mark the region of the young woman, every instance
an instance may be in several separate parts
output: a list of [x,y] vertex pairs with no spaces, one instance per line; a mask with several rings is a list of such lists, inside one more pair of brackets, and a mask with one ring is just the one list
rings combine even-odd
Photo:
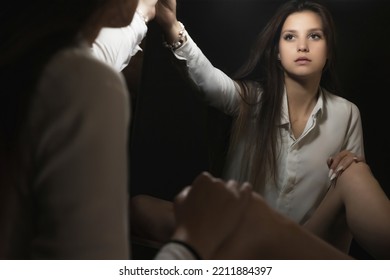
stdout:
[[211,64],[176,18],[176,0],[163,0],[157,7],[157,19],[165,32],[166,41],[178,59],[185,60],[189,76],[203,94],[208,103],[235,117],[235,121],[225,170],[223,178],[251,182],[255,190],[264,196],[268,203],[298,223],[304,223],[321,201],[337,173],[348,165],[353,157],[347,156],[348,164],[337,162],[332,164],[330,172],[327,162],[328,158],[343,151],[348,151],[359,156],[364,157],[362,125],[358,108],[351,102],[336,95],[338,92],[335,83],[335,30],[331,14],[324,6],[312,1],[289,1],[282,4],[259,35],[248,60],[240,69],[234,78],[229,77]]
[[[348,253],[352,236],[376,258],[389,258],[390,246],[390,219],[390,202],[366,164],[355,162],[363,161],[364,155],[362,125],[358,108],[351,102],[336,95],[338,91],[335,82],[335,42],[334,25],[330,12],[322,5],[314,1],[294,0],[283,3],[259,35],[248,60],[233,79],[214,67],[201,51],[176,17],[176,0],[161,0],[157,8],[157,19],[164,31],[167,44],[177,58],[184,61],[190,78],[209,103],[236,118],[224,178],[242,181],[249,181],[271,207],[296,222],[342,251]],[[231,240],[228,250],[236,245],[237,253],[241,250],[247,254],[253,248],[253,258],[279,257],[287,246],[294,252],[298,251],[301,243],[292,239],[283,246],[284,234],[277,230],[270,233],[274,240],[269,239],[258,247],[251,240],[258,238],[263,240],[265,227],[260,222],[266,220],[264,215],[257,225],[255,217],[247,226],[240,227],[241,237]],[[220,257],[230,257],[226,250]],[[293,258],[296,254],[288,254],[284,257]]]
[[2,6],[1,21],[4,26],[0,42],[0,62],[2,90],[0,151],[1,155],[0,258],[13,259],[127,259],[129,252],[126,205],[127,201],[126,147],[128,122],[127,93],[123,78],[114,70],[92,56],[89,48],[103,26],[122,27],[130,23],[138,1],[108,1],[104,0],[72,1],[53,1],[42,0],[32,2],[26,1],[8,2]]
[[[1,86],[0,119],[0,259],[128,259],[131,255],[129,236],[127,145],[129,117],[129,106],[128,93],[123,77],[118,71],[94,57],[90,48],[103,27],[127,27],[132,20],[139,0],[93,0],[77,1],[39,0],[35,1],[8,1],[1,6],[0,21],[3,27],[0,36],[0,82]],[[180,204],[181,214],[176,216],[177,226],[172,236],[176,240],[166,245],[158,257],[165,258],[193,258],[197,257],[187,247],[191,244],[202,257],[209,258],[224,239],[230,234],[245,211],[251,194],[249,184],[227,183],[217,180],[206,174],[201,174],[193,184],[193,189]],[[137,20],[147,15],[154,16],[156,0],[141,0],[140,7],[150,6],[142,16],[137,15]],[[200,211],[215,212],[216,216],[208,216],[194,224],[190,223]],[[206,192],[210,207],[200,207],[199,194]],[[223,211],[228,211],[235,219],[219,219]],[[136,47],[134,40],[130,40],[129,45]],[[210,228],[210,224],[218,224],[218,228]]]
[[[175,216],[174,234],[169,237],[180,241],[168,243],[158,254],[157,258],[165,259],[182,258],[193,258],[194,256],[179,243],[184,240],[195,247],[202,258],[265,258],[330,259],[348,258],[348,256],[333,248],[295,223],[276,212],[257,194],[253,193],[247,209],[249,189],[248,185],[244,184],[239,188],[237,183],[230,181],[226,183],[207,174],[201,174],[194,181],[191,188],[187,188],[180,193],[174,204],[173,212]],[[384,258],[388,257],[389,241],[385,238],[389,235],[390,229],[388,218],[390,210],[388,200],[382,191],[378,183],[364,164],[352,164],[351,168],[347,169],[339,179],[335,188],[331,188],[323,202],[304,226],[326,240],[336,245],[333,241],[340,237],[336,231],[335,239],[331,239],[334,232],[330,230],[338,218],[346,216],[353,235],[375,256]],[[100,44],[103,55],[108,53],[104,41],[109,38],[112,45],[112,39],[119,38],[111,33],[123,34],[121,30],[110,29],[109,33],[103,32],[95,42],[94,46]],[[333,160],[333,164],[338,163],[342,166],[346,167],[356,160],[343,150]],[[135,15],[140,27],[145,31],[144,21],[145,11]],[[109,63],[118,62],[126,56],[101,56],[105,60],[110,57]],[[367,197],[369,205],[376,205],[363,213],[361,206],[367,202]],[[117,54],[117,50],[112,49],[111,55]],[[115,64],[120,70],[124,64]],[[143,38],[144,34],[135,38]],[[292,250],[285,250],[287,246]],[[119,50],[122,44],[118,43]]]
[[[335,28],[330,12],[322,5],[313,1],[289,1],[282,4],[257,38],[248,60],[232,79],[214,66],[205,56],[176,17],[176,0],[160,0],[157,5],[157,20],[165,33],[166,44],[178,59],[185,62],[187,74],[208,103],[235,117],[230,146],[223,178],[250,182],[256,191],[262,195],[270,206],[301,225],[308,222],[338,175],[354,161],[364,160],[364,148],[362,127],[359,110],[353,103],[339,96],[335,76]],[[152,233],[151,238],[163,241],[169,236],[173,223],[171,212],[169,203],[145,196],[134,198],[133,206],[141,218],[135,220],[140,222],[136,228],[141,235],[148,231]],[[347,252],[351,240],[345,218],[338,222],[343,225],[337,245],[341,249]],[[143,230],[142,219],[155,220],[153,230]]]

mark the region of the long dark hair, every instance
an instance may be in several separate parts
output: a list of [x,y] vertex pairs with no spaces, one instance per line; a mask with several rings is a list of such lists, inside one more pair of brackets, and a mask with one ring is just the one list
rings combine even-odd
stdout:
[[[241,179],[249,180],[258,191],[263,186],[267,178],[274,179],[277,172],[278,141],[279,137],[277,126],[280,120],[284,88],[284,74],[281,65],[277,63],[278,45],[282,27],[287,17],[292,13],[304,11],[313,11],[321,17],[328,50],[328,59],[323,71],[320,86],[336,94],[337,83],[335,72],[335,26],[329,10],[320,3],[311,1],[294,0],[287,2],[280,6],[274,15],[256,39],[247,61],[237,72],[234,78],[239,82],[242,94],[242,100],[239,114],[233,126],[233,131],[230,149],[235,150],[240,137],[249,132],[249,127],[255,123],[255,128],[250,131],[256,133],[248,137],[242,161]],[[261,85],[261,97],[259,101],[258,83]],[[256,81],[257,85],[250,81]],[[254,123],[252,118],[256,118]]]
[[24,128],[31,101],[34,95],[36,85],[45,66],[53,55],[62,49],[74,44],[81,31],[90,19],[107,0],[37,0],[35,1],[5,1],[0,10],[0,83],[1,87],[0,96],[0,191],[7,185],[13,185],[24,179],[25,174],[24,166],[28,156],[25,154],[26,146],[26,141],[21,141],[27,136]]

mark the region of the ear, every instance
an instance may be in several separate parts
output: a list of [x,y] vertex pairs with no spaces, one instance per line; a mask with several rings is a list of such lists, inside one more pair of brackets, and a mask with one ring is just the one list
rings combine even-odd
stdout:
[[278,53],[277,58],[278,60],[282,59],[280,57],[280,53]]

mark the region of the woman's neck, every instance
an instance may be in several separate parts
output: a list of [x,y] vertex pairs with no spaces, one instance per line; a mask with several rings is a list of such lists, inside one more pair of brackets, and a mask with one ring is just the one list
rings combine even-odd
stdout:
[[312,79],[305,81],[301,82],[294,79],[289,78],[285,78],[285,84],[287,95],[289,116],[292,132],[297,139],[303,132],[309,118],[316,104],[318,98],[319,86],[319,78],[317,81]]
[[316,79],[299,80],[293,79],[289,77],[285,77],[285,85],[289,103],[289,106],[300,108],[306,110],[311,110],[316,102],[318,97],[320,78]]

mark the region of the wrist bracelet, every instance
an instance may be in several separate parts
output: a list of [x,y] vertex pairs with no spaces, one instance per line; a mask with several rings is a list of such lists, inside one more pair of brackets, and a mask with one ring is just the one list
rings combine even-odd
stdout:
[[144,20],[145,24],[147,24],[149,20],[147,16],[145,16],[143,12],[142,12],[138,9],[137,8],[136,13]]
[[174,51],[181,47],[184,43],[186,39],[186,33],[185,26],[180,22],[179,22],[181,29],[178,34],[178,40],[170,44],[168,44],[165,40],[164,45],[164,46]]
[[168,242],[170,243],[174,243],[179,244],[186,248],[195,258],[195,259],[200,260],[202,260],[201,256],[198,253],[194,248],[185,242],[180,240],[173,239]]

